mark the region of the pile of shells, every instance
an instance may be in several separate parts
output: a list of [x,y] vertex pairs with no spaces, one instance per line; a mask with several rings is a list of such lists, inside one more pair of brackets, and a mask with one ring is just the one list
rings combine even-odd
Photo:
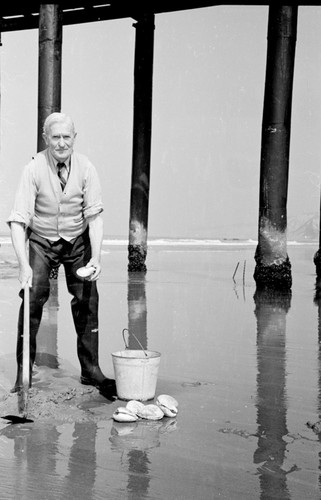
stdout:
[[128,401],[125,407],[118,407],[113,414],[113,419],[118,422],[133,422],[140,419],[155,420],[161,420],[164,416],[169,417],[175,417],[178,412],[178,403],[174,397],[165,394],[162,394],[157,397],[155,404],[145,404],[139,401],[133,400]]

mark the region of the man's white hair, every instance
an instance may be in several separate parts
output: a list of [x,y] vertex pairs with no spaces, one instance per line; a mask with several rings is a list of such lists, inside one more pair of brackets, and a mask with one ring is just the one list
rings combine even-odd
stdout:
[[44,122],[43,129],[43,133],[47,136],[48,136],[50,127],[55,123],[62,123],[62,122],[70,124],[74,135],[75,133],[75,129],[73,121],[69,116],[63,113],[59,112],[54,112],[48,116]]

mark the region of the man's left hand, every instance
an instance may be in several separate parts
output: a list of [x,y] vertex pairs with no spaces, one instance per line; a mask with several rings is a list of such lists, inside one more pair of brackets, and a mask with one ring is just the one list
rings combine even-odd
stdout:
[[100,263],[96,260],[95,259],[92,259],[87,263],[86,268],[93,267],[95,268],[94,274],[93,272],[88,278],[85,278],[90,281],[95,281],[98,279],[101,272],[101,267]]

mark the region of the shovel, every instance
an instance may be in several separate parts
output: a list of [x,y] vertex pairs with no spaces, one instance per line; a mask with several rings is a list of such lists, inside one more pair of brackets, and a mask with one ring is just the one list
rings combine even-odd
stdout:
[[27,418],[27,408],[30,379],[30,315],[29,292],[29,286],[27,283],[24,288],[24,306],[23,329],[23,337],[22,360],[22,388],[18,392],[18,411],[19,415],[7,415],[1,418],[11,421],[11,424],[33,422],[33,420]]

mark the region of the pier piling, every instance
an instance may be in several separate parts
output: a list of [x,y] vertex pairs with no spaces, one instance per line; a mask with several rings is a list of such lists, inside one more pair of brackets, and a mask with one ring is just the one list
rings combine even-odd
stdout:
[[288,288],[292,286],[291,266],[287,251],[287,200],[290,136],[293,80],[297,24],[297,6],[276,6],[269,7],[267,60],[263,116],[260,173],[260,181],[258,243],[255,254],[256,266],[254,273],[254,278],[259,287]]

